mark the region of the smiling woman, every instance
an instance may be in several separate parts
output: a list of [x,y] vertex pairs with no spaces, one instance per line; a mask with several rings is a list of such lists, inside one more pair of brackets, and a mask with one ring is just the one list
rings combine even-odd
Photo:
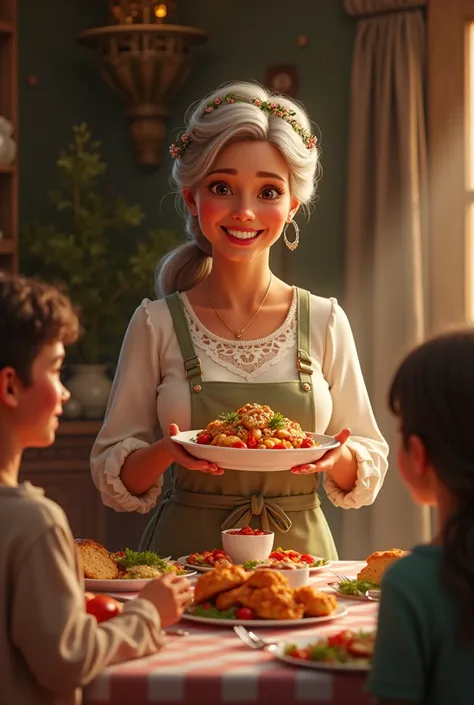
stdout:
[[[333,504],[353,509],[373,502],[382,484],[387,465],[387,447],[373,417],[348,319],[335,300],[318,297],[274,277],[269,266],[270,249],[282,235],[289,250],[296,248],[299,236],[294,217],[299,209],[309,209],[315,190],[319,168],[317,144],[304,108],[284,96],[273,96],[256,83],[239,83],[223,87],[204,99],[190,114],[186,130],[170,148],[173,161],[172,177],[185,206],[187,241],[160,262],[157,279],[158,301],[144,300],[135,313],[126,333],[106,419],[92,451],[92,474],[106,504],[118,510],[148,512],[154,507],[161,492],[163,472],[171,465],[171,489],[166,492],[142,540],[142,548],[157,548],[175,557],[220,546],[221,530],[246,525],[275,532],[275,542],[330,559],[338,555],[317,494],[319,474],[324,471],[324,486]],[[223,470],[210,462],[197,459],[169,439],[180,430],[200,430],[223,413],[230,412],[248,402],[273,406],[308,432],[330,434],[340,443],[315,462],[276,473]],[[286,231],[294,226],[292,239]]]

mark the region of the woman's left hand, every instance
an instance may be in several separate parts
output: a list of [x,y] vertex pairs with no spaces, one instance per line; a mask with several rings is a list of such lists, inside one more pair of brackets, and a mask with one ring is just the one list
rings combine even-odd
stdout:
[[335,440],[339,441],[340,445],[338,447],[328,451],[318,460],[313,463],[292,467],[291,472],[295,474],[308,474],[322,472],[330,472],[340,458],[343,451],[343,447],[351,434],[350,429],[344,428],[339,433],[334,436]]

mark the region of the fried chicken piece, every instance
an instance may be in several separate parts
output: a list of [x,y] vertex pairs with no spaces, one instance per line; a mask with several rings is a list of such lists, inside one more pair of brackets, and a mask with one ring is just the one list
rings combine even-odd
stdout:
[[299,619],[303,617],[305,606],[301,603],[295,602],[291,589],[280,585],[278,586],[274,585],[269,587],[265,587],[253,590],[247,594],[240,595],[240,601],[243,606],[251,608],[254,612],[257,618],[278,620]]
[[263,567],[253,572],[248,581],[247,585],[252,588],[263,588],[275,586],[283,586],[289,588],[289,583],[287,577],[280,572],[270,569],[264,569]]
[[220,593],[216,599],[216,607],[220,610],[226,610],[235,607],[244,605],[243,600],[247,599],[249,595],[254,591],[248,587],[247,583],[231,590]]
[[[251,608],[257,615],[262,614],[261,618],[284,619],[290,619],[295,618],[291,609],[295,607],[290,587],[286,577],[274,571],[260,569],[252,574],[244,584],[235,589],[220,593],[216,600],[216,607],[222,611],[237,606],[246,606]],[[267,614],[278,614],[282,612],[285,616],[266,617]],[[298,606],[297,612],[301,611]]]
[[238,587],[246,582],[249,578],[251,574],[245,570],[242,566],[225,564],[217,567],[199,577],[195,585],[194,598],[195,604],[200,604],[211,600],[218,594]]
[[309,617],[317,617],[331,615],[337,607],[337,601],[335,596],[329,593],[320,592],[310,586],[305,586],[294,590],[294,596],[295,602],[303,606],[304,616]]

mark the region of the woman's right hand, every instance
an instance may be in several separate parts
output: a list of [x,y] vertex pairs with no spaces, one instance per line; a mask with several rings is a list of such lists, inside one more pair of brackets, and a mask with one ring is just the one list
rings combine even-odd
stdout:
[[169,435],[163,438],[161,442],[165,451],[178,463],[188,469],[219,476],[223,474],[224,470],[215,464],[202,460],[196,458],[184,450],[182,446],[172,441],[170,437],[177,434],[181,431],[176,423],[169,426]]

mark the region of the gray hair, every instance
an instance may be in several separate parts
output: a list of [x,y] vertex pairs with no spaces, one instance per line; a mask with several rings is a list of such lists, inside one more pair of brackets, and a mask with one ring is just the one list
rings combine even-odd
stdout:
[[[229,144],[237,140],[264,140],[276,146],[286,160],[289,169],[291,194],[306,211],[314,196],[320,168],[318,150],[306,148],[301,136],[283,118],[267,114],[250,102],[238,102],[220,105],[218,109],[202,116],[207,103],[231,93],[244,100],[258,99],[262,101],[277,100],[279,104],[295,112],[294,118],[303,128],[311,130],[311,124],[303,107],[289,98],[271,93],[260,85],[251,81],[225,84],[190,108],[187,116],[186,132],[192,135],[192,143],[179,158],[175,159],[172,167],[171,180],[180,195],[182,189],[194,189],[210,170],[222,150]],[[156,292],[159,297],[177,291],[187,291],[207,277],[212,267],[212,248],[200,229],[198,217],[190,213],[182,202],[180,209],[185,217],[187,241],[166,255],[158,265],[156,279]]]

